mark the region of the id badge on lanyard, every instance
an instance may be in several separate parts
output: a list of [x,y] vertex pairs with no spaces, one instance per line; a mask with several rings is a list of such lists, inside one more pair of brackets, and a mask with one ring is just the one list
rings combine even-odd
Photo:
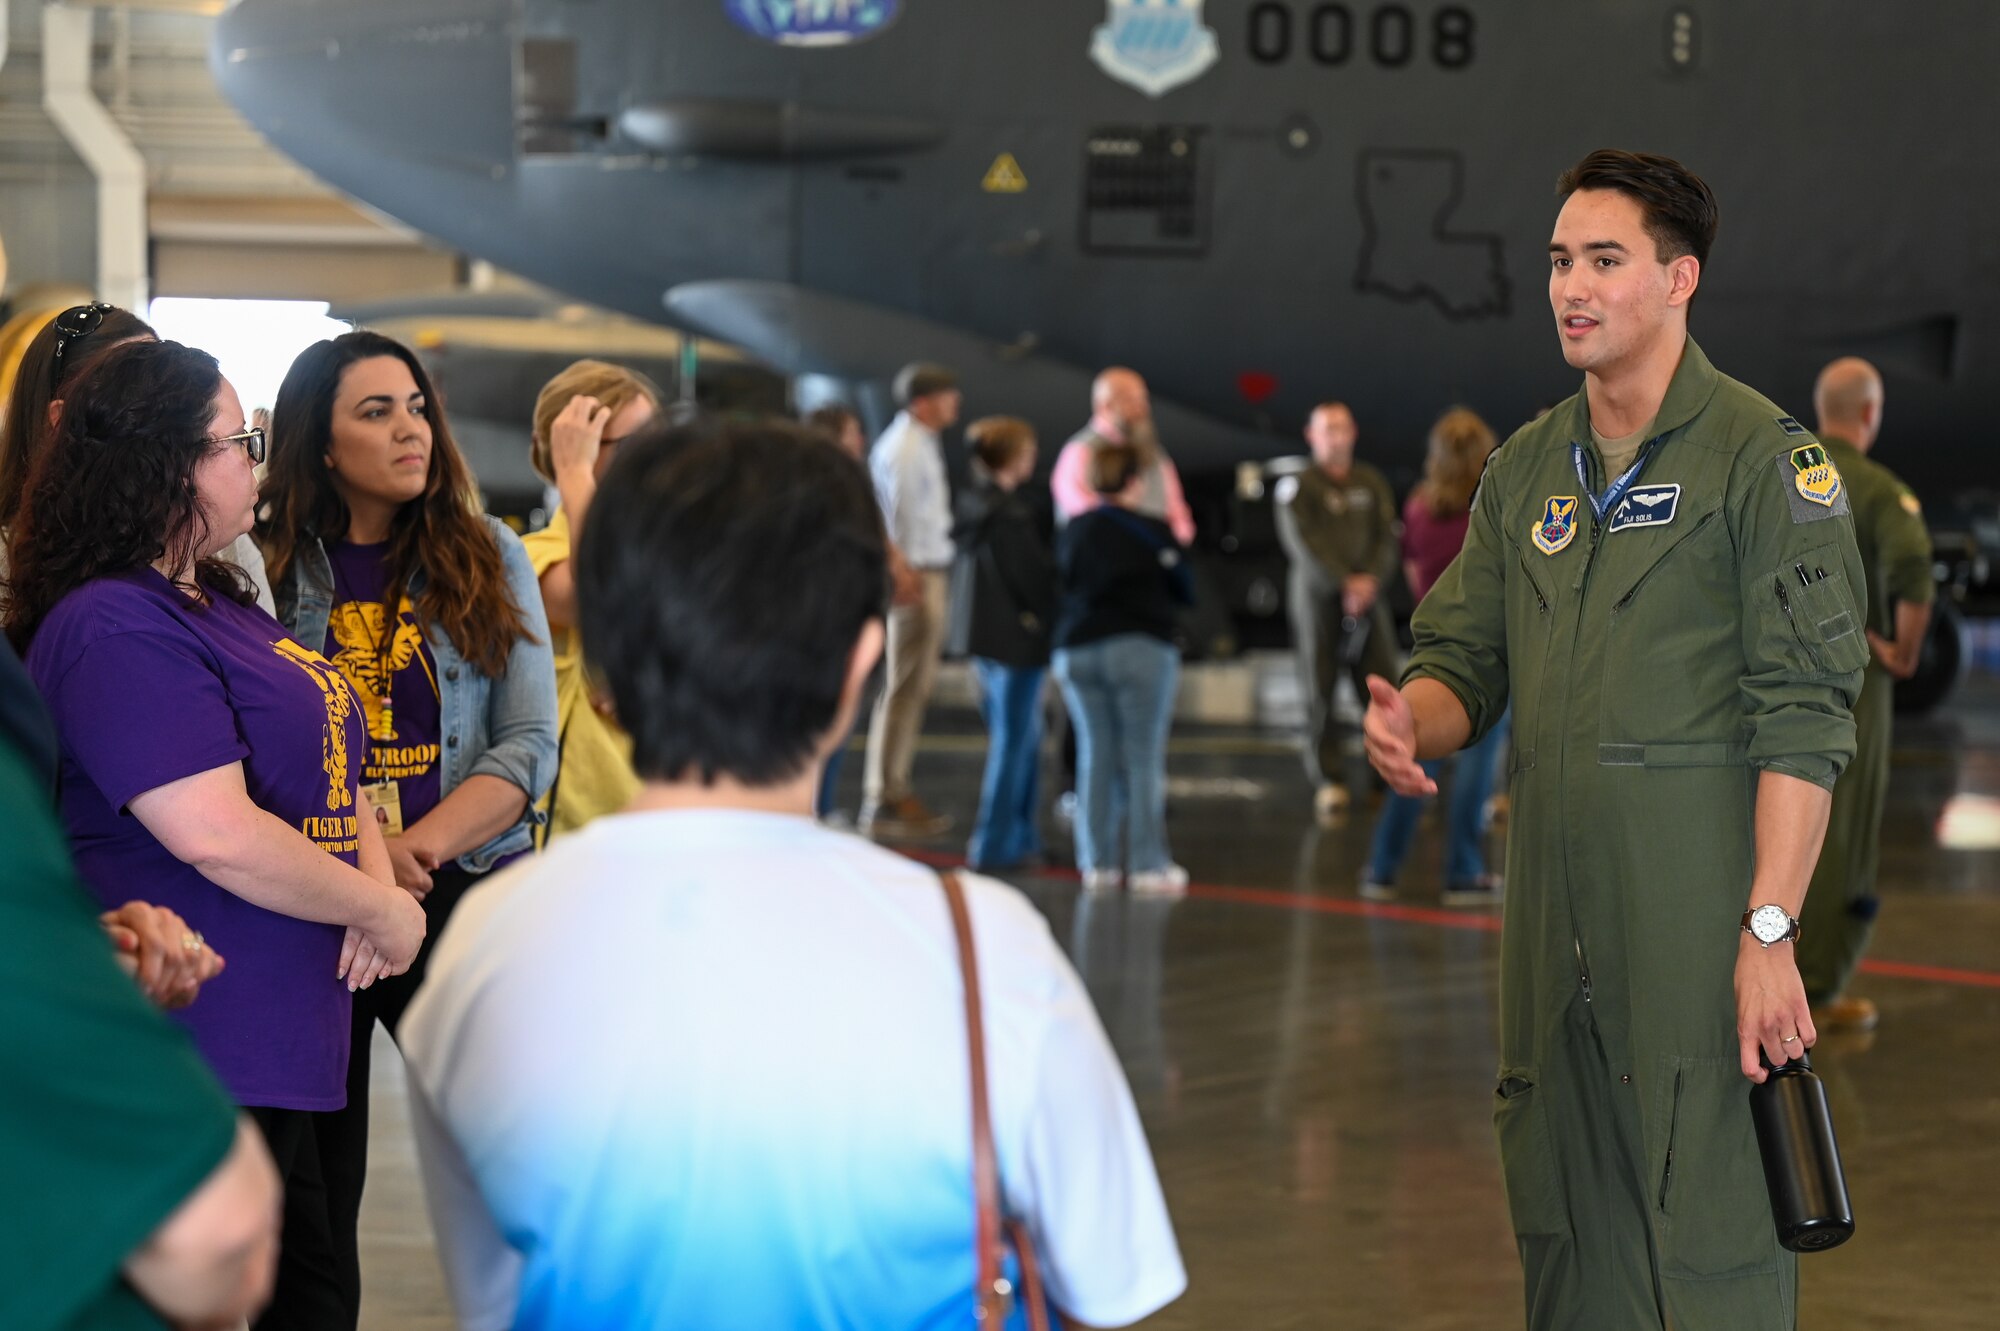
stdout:
[[399,784],[394,780],[386,780],[378,783],[361,786],[360,791],[385,837],[400,837],[404,833]]
[[1641,450],[1632,465],[1600,496],[1590,490],[1583,444],[1572,443],[1573,461],[1582,491],[1590,500],[1599,525],[1614,513],[1636,481],[1653,451],[1653,441],[1649,441]]

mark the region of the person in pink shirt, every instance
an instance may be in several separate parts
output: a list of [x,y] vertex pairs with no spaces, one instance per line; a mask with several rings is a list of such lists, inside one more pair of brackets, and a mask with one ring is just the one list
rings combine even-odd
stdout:
[[1182,547],[1192,545],[1196,527],[1175,466],[1160,444],[1152,417],[1148,387],[1143,377],[1128,368],[1114,367],[1101,372],[1092,385],[1092,420],[1064,446],[1054,466],[1050,482],[1059,523],[1102,505],[1103,500],[1089,484],[1089,456],[1099,442],[1133,445],[1145,460],[1140,477],[1143,488],[1135,511],[1165,521]]
[[[1462,406],[1446,413],[1431,431],[1423,480],[1410,493],[1404,509],[1404,574],[1414,597],[1420,602],[1457,556],[1467,537],[1471,505],[1487,459],[1497,445],[1494,433],[1478,415]],[[1434,781],[1448,763],[1454,764],[1448,801],[1443,904],[1456,907],[1496,906],[1502,895],[1501,878],[1487,871],[1482,845],[1486,806],[1499,756],[1506,750],[1510,728],[1505,715],[1483,739],[1450,758],[1424,764]],[[1377,824],[1360,894],[1371,901],[1396,900],[1395,878],[1407,857],[1426,798],[1391,793],[1387,796]]]

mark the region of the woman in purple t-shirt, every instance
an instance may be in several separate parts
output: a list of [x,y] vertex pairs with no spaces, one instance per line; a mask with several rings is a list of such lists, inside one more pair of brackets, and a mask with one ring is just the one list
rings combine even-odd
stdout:
[[387,853],[373,824],[358,815],[359,765],[366,739],[357,702],[337,670],[256,606],[244,576],[215,555],[250,529],[256,498],[253,464],[264,448],[212,357],[174,342],[132,342],[98,357],[67,398],[59,432],[35,462],[15,530],[8,628],[53,713],[61,743],[61,810],[83,878],[107,906],[139,894],[178,913],[231,963],[179,1017],[230,1093],[262,1127],[288,1191],[281,1267],[268,1325],[338,1325],[338,1293],[323,1276],[332,1260],[318,1155],[316,1122],[344,1105],[352,991],[408,967],[424,934],[423,914],[410,895],[392,885]]
[[[1412,491],[1404,508],[1404,570],[1413,596],[1420,602],[1460,552],[1469,528],[1470,505],[1487,459],[1497,445],[1493,431],[1471,410],[1457,407],[1441,417],[1431,432],[1423,480]],[[1448,831],[1443,904],[1464,907],[1497,904],[1501,894],[1500,879],[1487,871],[1482,845],[1486,804],[1492,788],[1495,764],[1506,746],[1509,727],[1505,714],[1486,735],[1453,758],[1424,764],[1434,781],[1448,761],[1455,763],[1447,812]],[[1361,895],[1373,901],[1395,900],[1395,880],[1410,847],[1425,799],[1389,794],[1380,815]]]
[[[472,475],[457,448],[423,366],[407,347],[375,333],[354,332],[310,346],[296,359],[276,397],[271,465],[261,496],[268,517],[260,528],[281,620],[341,669],[368,722],[362,793],[381,825],[398,882],[421,899],[433,938],[441,934],[456,903],[483,875],[530,851],[534,825],[558,764],[554,660],[538,581],[522,542],[503,523],[480,513]],[[423,976],[428,946],[406,974],[359,997],[354,1005],[347,1108],[325,1137],[326,1185],[339,1243],[353,1245],[366,1170],[369,1046],[378,1018],[393,1037]],[[353,1298],[360,1297],[357,1253],[343,1271]]]

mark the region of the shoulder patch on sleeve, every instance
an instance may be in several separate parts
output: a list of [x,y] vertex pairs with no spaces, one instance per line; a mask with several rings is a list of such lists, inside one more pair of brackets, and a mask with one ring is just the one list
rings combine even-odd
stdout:
[[1850,511],[1846,484],[1822,445],[1812,443],[1778,452],[1775,461],[1794,523],[1812,522],[1846,514]]
[[1787,416],[1780,416],[1774,419],[1779,428],[1788,436],[1807,436],[1811,433],[1794,418]]
[[1899,502],[1902,508],[1912,517],[1922,517],[1921,503],[1915,495],[1905,488],[1899,492]]

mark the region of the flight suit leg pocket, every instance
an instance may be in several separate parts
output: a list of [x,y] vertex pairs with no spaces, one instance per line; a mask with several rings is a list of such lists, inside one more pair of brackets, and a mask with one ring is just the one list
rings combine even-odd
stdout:
[[1557,1236],[1567,1237],[1570,1229],[1545,1097],[1536,1069],[1524,1066],[1502,1068],[1496,1087],[1494,1109],[1496,1133],[1512,1221],[1526,1261],[1530,1258],[1530,1245],[1546,1245]]
[[1705,1280],[1753,1275],[1776,1270],[1783,1253],[1777,1241],[1749,1101],[1750,1086],[1736,1058],[1666,1058],[1662,1059],[1663,1084],[1672,1091],[1662,1110],[1667,1124],[1666,1151],[1657,1182],[1661,1273],[1670,1278]]

